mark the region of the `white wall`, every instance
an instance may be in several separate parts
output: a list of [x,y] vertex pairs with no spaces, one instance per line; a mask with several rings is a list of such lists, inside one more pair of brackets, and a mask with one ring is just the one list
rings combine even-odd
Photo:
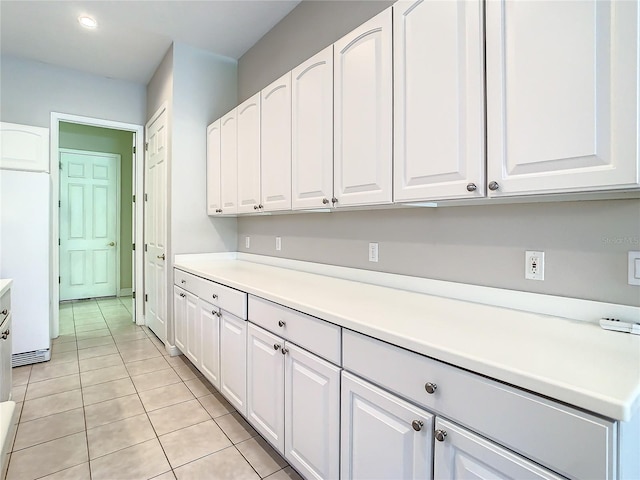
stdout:
[[52,111],[134,124],[145,124],[145,86],[125,81],[110,79],[38,62],[2,55],[0,59],[0,118],[4,121],[50,128],[50,115]]
[[172,239],[172,254],[208,252],[234,251],[236,244],[236,220],[232,218],[209,218],[206,211],[206,129],[208,125],[234,107],[237,101],[237,62],[232,59],[211,54],[202,50],[175,43],[173,55],[173,90],[171,183]]

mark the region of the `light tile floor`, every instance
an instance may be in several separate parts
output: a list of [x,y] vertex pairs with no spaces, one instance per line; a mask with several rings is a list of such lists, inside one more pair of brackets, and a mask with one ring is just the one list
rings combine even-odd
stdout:
[[145,479],[258,479],[281,480],[301,478],[233,408],[184,356],[169,357],[160,341],[145,327],[132,324],[132,298],[109,298],[60,304],[60,336],[53,341],[52,358],[49,362],[13,368],[13,399],[17,402],[13,445],[7,475],[7,480],[50,479],[136,480]]

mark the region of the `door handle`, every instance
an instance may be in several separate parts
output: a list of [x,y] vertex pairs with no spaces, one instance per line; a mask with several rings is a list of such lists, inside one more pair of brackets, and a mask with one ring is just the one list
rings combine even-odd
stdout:
[[111,246],[111,247],[115,246],[115,242],[111,241],[113,242],[108,243],[107,246]]
[[162,255],[158,255],[157,258],[163,260],[165,260],[165,254],[163,253]]

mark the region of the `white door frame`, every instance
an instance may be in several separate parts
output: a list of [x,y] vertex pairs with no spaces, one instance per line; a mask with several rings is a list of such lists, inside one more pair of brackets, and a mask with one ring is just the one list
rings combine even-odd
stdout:
[[[122,180],[121,171],[121,155],[107,152],[100,152],[74,149],[64,148],[59,148],[59,154],[58,159],[61,164],[60,153],[66,153],[98,156],[111,158],[115,160],[116,166],[116,237],[116,264],[115,277],[116,287],[115,285],[116,296],[120,296],[120,268],[121,248],[128,248],[127,244],[122,245],[121,238],[121,184]],[[58,208],[58,213],[61,211]]]
[[144,150],[144,126],[133,124],[55,112],[51,112],[50,142],[51,202],[51,228],[50,255],[51,287],[50,324],[51,338],[59,336],[59,285],[58,281],[59,273],[59,251],[58,247],[59,229],[59,214],[58,203],[60,198],[59,185],[59,123],[64,122],[125,131],[135,133],[135,152],[133,156],[133,193],[136,197],[134,216],[134,226],[133,233],[138,246],[135,250],[133,264],[135,273],[134,292],[138,292],[134,304],[135,319],[137,324],[144,324],[143,304],[144,280],[143,250],[142,246],[144,232],[142,192],[144,192],[144,164],[143,160]]

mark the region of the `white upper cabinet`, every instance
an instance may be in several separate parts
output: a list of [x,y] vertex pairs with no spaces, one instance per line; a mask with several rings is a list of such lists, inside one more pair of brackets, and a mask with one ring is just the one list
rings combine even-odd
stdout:
[[263,211],[291,210],[291,73],[289,72],[282,77],[261,91],[261,190]]
[[222,213],[221,202],[221,131],[220,129],[221,121],[217,120],[207,128],[207,198],[207,215],[216,215]]
[[237,182],[237,110],[236,108],[221,118],[220,122],[221,140],[221,155],[220,178],[221,204],[222,214],[229,215],[237,214],[238,187]]
[[333,195],[333,46],[329,46],[294,69],[291,74],[292,90],[292,205],[293,210],[325,207],[329,206]]
[[44,128],[4,122],[0,122],[0,168],[5,169],[44,172],[49,172],[49,130]]
[[334,193],[338,201],[337,206],[391,203],[392,196],[392,8],[390,7],[353,31],[334,44],[334,170]]
[[261,191],[260,186],[260,96],[259,92],[237,107],[237,147],[238,169],[238,213],[252,213],[260,210]]
[[485,192],[484,119],[483,6],[481,0],[457,1],[412,1],[399,1],[393,5],[394,36],[394,198],[395,202],[473,197],[483,197]]
[[489,194],[493,196],[521,194],[584,191],[636,187],[639,181],[638,114],[638,1],[589,1],[582,0],[560,2],[514,1],[486,2],[487,84],[487,137]]

